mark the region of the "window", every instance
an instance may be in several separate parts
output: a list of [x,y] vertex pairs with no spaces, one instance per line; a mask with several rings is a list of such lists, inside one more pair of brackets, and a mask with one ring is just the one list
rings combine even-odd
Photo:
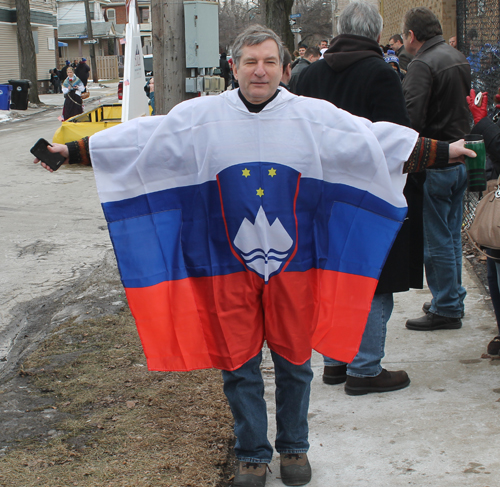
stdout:
[[110,22],[115,22],[116,24],[116,14],[115,9],[110,9],[112,8],[106,10],[106,12],[107,20]]
[[140,11],[140,17],[139,22],[142,23],[148,23],[149,21],[149,9],[148,7],[146,8],[141,8]]
[[38,31],[36,30],[32,30],[33,37],[35,48],[35,53],[38,54],[39,54],[38,37]]

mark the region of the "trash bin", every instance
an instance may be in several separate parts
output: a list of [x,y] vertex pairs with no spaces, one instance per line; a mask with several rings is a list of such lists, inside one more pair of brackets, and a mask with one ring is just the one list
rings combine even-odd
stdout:
[[27,110],[28,106],[29,89],[31,85],[31,80],[21,79],[23,80],[9,80],[8,82],[12,87],[11,101],[10,108],[17,110]]
[[11,93],[13,87],[10,85],[0,84],[0,110],[9,110],[10,105]]

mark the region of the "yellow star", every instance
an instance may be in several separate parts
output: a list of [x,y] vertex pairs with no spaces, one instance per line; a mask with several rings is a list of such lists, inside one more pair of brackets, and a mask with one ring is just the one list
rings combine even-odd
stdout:
[[242,170],[242,174],[245,178],[249,176],[250,176],[250,170],[249,170],[245,168],[246,169]]
[[274,177],[276,174],[276,170],[273,168],[272,168],[268,171],[268,175],[272,177]]
[[260,187],[257,191],[257,196],[262,197],[264,194],[264,190],[261,188]]

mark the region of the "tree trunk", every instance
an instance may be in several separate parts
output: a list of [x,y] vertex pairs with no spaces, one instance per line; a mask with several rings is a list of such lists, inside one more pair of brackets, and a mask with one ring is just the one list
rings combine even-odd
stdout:
[[[92,75],[94,83],[98,83],[98,75],[96,62],[95,55],[95,46],[94,42],[89,44],[89,49],[91,64]],[[89,0],[85,0],[85,6],[87,29],[87,40],[93,41],[93,35],[90,12]]]
[[264,0],[266,13],[266,26],[276,32],[280,36],[286,47],[292,52],[294,48],[294,39],[289,25],[290,16],[293,4],[293,0]]
[[36,51],[31,27],[30,14],[30,7],[29,0],[16,0],[17,26],[17,37],[19,53],[20,73],[21,79],[27,79],[31,81],[31,86],[29,92],[29,102],[36,104],[41,104],[38,93],[37,78]]

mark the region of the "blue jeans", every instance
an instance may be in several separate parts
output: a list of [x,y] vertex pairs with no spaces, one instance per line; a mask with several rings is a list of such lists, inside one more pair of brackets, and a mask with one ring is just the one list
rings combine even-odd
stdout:
[[[347,375],[357,377],[374,377],[380,374],[382,370],[381,361],[385,354],[385,345],[387,325],[393,310],[394,302],[392,293],[376,294],[373,299],[371,308],[362,338],[358,353],[351,363],[347,365]],[[324,356],[324,365],[329,366],[341,365],[346,363]]]
[[[488,286],[494,310],[498,328],[500,333],[500,261],[489,258],[487,260],[487,276]],[[486,248],[486,253],[490,255],[490,250]]]
[[451,318],[460,318],[464,309],[464,302],[466,291],[462,284],[461,276],[462,272],[462,247],[461,234],[463,207],[463,198],[467,183],[466,167],[461,164],[446,169],[438,170],[427,169],[424,187],[423,220],[424,224],[424,259],[427,282],[433,297],[430,310],[434,314]]
[[[234,430],[236,438],[235,453],[239,461],[270,464],[273,454],[273,449],[267,438],[267,412],[264,397],[264,384],[260,369],[262,353],[259,354],[234,371],[222,371],[224,390],[234,417]],[[276,396],[276,414],[277,430],[275,446],[278,453],[305,453],[309,450],[308,433],[308,413],[311,383],[313,375],[309,359],[304,365],[294,365],[276,353],[271,351],[275,369]]]

